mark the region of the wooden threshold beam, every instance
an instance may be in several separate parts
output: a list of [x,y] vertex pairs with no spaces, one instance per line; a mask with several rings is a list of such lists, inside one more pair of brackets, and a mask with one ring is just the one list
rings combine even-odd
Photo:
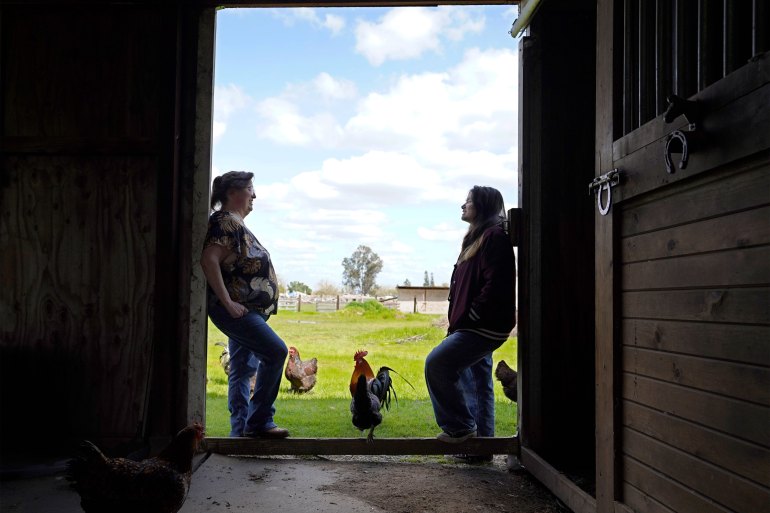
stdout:
[[575,513],[593,513],[597,511],[596,499],[580,488],[562,473],[558,471],[531,449],[522,448],[520,460],[523,466],[539,481],[563,502]]
[[214,453],[228,455],[439,455],[460,453],[475,454],[519,454],[519,438],[515,437],[481,437],[473,438],[459,444],[451,444],[432,438],[376,438],[369,444],[365,438],[303,438],[265,439],[214,437],[205,439],[204,450]]

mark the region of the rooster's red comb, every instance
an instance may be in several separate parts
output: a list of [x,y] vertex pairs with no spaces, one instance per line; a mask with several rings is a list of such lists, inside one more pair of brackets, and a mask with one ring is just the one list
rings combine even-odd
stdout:
[[368,351],[360,349],[354,354],[354,361],[359,361],[359,360],[367,355],[368,355]]

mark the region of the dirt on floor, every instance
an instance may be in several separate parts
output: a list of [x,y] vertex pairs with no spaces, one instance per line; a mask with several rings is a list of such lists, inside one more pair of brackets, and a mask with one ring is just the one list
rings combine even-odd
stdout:
[[347,462],[334,467],[336,478],[333,484],[324,485],[318,489],[354,497],[384,511],[395,513],[416,513],[429,512],[452,513],[488,512],[533,513],[564,513],[570,511],[525,470],[508,471],[505,456],[496,456],[492,463],[471,465],[457,462],[447,457],[333,457],[333,461]]

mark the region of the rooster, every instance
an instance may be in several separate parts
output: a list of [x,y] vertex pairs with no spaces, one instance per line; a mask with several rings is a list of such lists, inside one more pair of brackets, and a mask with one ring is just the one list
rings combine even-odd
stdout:
[[507,397],[514,402],[517,402],[517,372],[508,366],[504,360],[500,360],[496,368],[495,373],[496,378],[501,382],[504,394]]
[[107,458],[92,442],[84,441],[81,446],[81,454],[69,461],[67,477],[81,497],[81,507],[87,513],[136,513],[176,513],[182,506],[189,490],[192,471],[192,459],[204,435],[204,428],[196,423],[181,430],[158,456],[138,462],[123,458]]
[[[358,350],[354,356],[355,365],[350,384],[350,389],[352,400],[350,408],[352,415],[352,424],[362,431],[369,429],[367,442],[371,443],[374,437],[373,433],[375,428],[382,422],[382,415],[380,411],[383,405],[389,410],[391,398],[391,390],[397,403],[397,398],[390,375],[391,371],[395,373],[393,369],[384,366],[379,368],[376,377],[365,357],[368,351]],[[409,382],[404,379],[410,387],[414,388]]]
[[291,391],[298,393],[302,393],[310,391],[316,385],[317,363],[317,359],[313,358],[303,362],[300,358],[299,351],[293,346],[289,348],[289,354],[287,364],[285,370],[285,376],[291,384]]

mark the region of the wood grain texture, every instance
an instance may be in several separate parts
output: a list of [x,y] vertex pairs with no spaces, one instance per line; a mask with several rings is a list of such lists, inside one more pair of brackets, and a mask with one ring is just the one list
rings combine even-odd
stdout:
[[729,471],[766,487],[770,487],[770,449],[751,443],[743,441],[704,426],[695,424],[664,412],[630,401],[623,401],[623,425]]
[[[710,499],[728,509],[740,513],[755,513],[763,510],[770,501],[770,490],[754,482],[747,480],[678,449],[658,441],[631,429],[626,428],[622,432],[627,455],[673,480]],[[671,500],[659,494],[659,490],[649,486],[641,491],[665,504]]]
[[97,157],[82,159],[47,157],[8,157],[1,162],[10,178],[10,186],[2,189],[0,224],[0,266],[3,270],[2,305],[13,305],[0,311],[0,342],[3,353],[3,388],[29,383],[31,375],[44,381],[43,385],[32,383],[17,399],[9,398],[27,420],[19,427],[36,431],[35,424],[50,427],[50,412],[42,411],[39,401],[56,391],[57,398],[53,407],[61,433],[98,434],[106,437],[132,435],[143,410],[153,319],[155,192],[156,158]]

